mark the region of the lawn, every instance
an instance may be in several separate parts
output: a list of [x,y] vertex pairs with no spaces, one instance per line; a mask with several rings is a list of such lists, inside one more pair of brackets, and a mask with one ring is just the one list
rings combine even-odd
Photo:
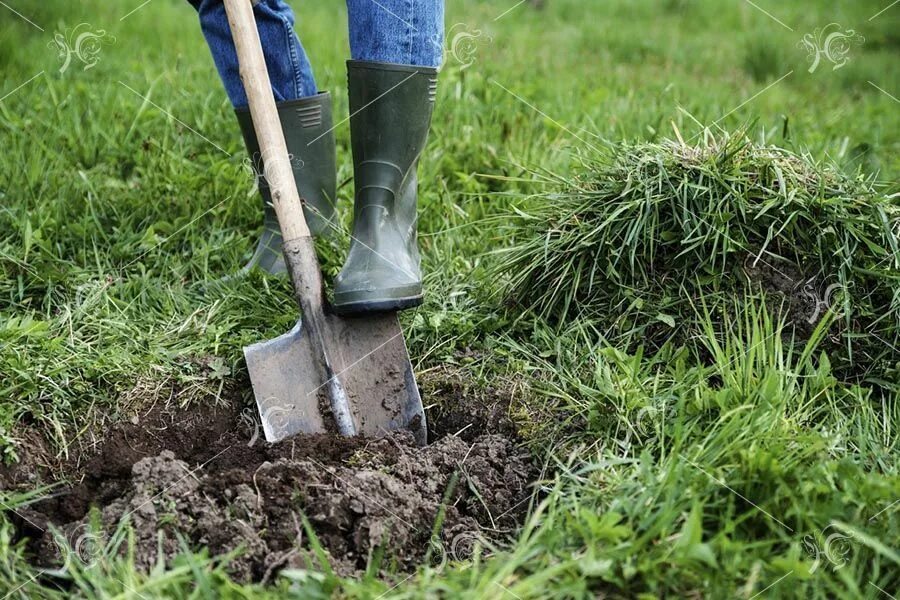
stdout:
[[[425,305],[401,317],[435,440],[419,466],[437,465],[409,528],[392,520],[351,559],[335,550],[343,541],[316,512],[318,473],[293,467],[325,460],[322,490],[366,476],[393,477],[419,456],[401,444],[395,461],[382,441],[325,451],[300,439],[300,458],[256,444],[254,408],[242,346],[287,332],[298,317],[286,279],[255,273],[230,279],[252,250],[261,222],[240,134],[191,8],[184,1],[10,0],[0,5],[0,453],[0,598],[346,597],[575,598],[894,598],[900,596],[900,74],[900,8],[885,0],[796,1],[748,0],[555,0],[491,3],[462,0],[448,3],[446,52],[430,141],[420,163],[420,237],[427,288]],[[218,544],[163,491],[152,497],[165,543],[126,510],[119,524],[79,504],[71,489],[88,489],[99,505],[116,494],[104,480],[118,459],[116,485],[129,485],[131,463],[171,447],[191,469],[191,502],[204,502],[227,471],[215,451],[250,446],[254,468],[283,460],[286,493],[277,499],[295,509],[296,553],[247,563],[275,527],[272,512],[252,512],[245,543]],[[353,188],[347,115],[345,6],[329,2],[291,2],[320,87],[335,94],[342,234],[318,245],[325,275],[336,275],[347,247]],[[512,486],[509,498],[484,495],[492,476]],[[40,563],[41,537],[55,547],[60,564]],[[31,523],[52,508],[64,521]],[[418,549],[396,555],[399,534]],[[257,477],[221,489],[253,490]],[[480,486],[469,459],[486,468]],[[452,529],[476,521],[480,534]],[[74,535],[55,526],[80,522]]]

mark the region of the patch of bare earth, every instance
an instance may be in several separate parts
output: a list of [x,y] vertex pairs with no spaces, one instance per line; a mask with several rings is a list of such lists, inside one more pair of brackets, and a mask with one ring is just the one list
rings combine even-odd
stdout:
[[[313,534],[324,548],[330,565],[341,575],[355,575],[375,564],[385,573],[410,572],[426,558],[465,560],[479,539],[486,544],[502,542],[514,534],[526,512],[537,472],[529,453],[520,447],[507,415],[509,402],[481,392],[471,405],[457,382],[423,384],[424,395],[429,399],[430,445],[418,449],[410,435],[402,431],[381,439],[345,438],[328,435],[298,436],[275,445],[263,440],[254,411],[236,395],[217,407],[200,404],[181,410],[162,408],[162,402],[134,422],[119,423],[83,453],[61,464],[67,480],[42,500],[9,514],[38,566],[57,567],[73,556],[85,561],[112,538],[123,521],[134,529],[136,563],[148,570],[160,559],[168,561],[182,551],[179,535],[195,548],[208,547],[212,556],[239,550],[229,567],[233,575],[245,581],[267,581],[282,568],[322,568],[310,539]],[[22,462],[17,468],[0,472],[2,487],[31,487],[58,477],[59,470]],[[436,522],[440,525],[438,537],[432,537]]]

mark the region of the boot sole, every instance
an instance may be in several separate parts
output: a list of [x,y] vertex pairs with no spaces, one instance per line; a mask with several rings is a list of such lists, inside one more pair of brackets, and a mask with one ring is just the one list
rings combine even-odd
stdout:
[[416,307],[423,303],[423,293],[418,295],[401,298],[359,300],[338,304],[337,300],[332,306],[336,314],[344,316],[351,315],[362,315],[374,313],[390,312],[394,312]]

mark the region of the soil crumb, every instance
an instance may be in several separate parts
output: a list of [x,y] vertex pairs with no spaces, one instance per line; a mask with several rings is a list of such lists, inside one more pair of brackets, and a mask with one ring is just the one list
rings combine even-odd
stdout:
[[[266,444],[251,411],[240,402],[177,415],[159,412],[137,424],[119,424],[77,465],[71,465],[77,481],[10,515],[38,565],[55,569],[73,557],[88,563],[101,549],[124,538],[116,533],[124,521],[134,530],[136,566],[149,571],[161,560],[167,563],[183,551],[184,541],[194,549],[206,546],[212,556],[238,551],[228,568],[241,581],[268,581],[283,568],[321,569],[323,559],[340,575],[353,576],[374,568],[384,574],[410,572],[425,560],[466,560],[479,540],[486,544],[501,542],[514,534],[527,510],[537,472],[530,454],[517,444],[509,425],[478,420],[461,436],[432,433],[432,444],[418,449],[411,435],[401,431],[379,439],[334,437],[330,435],[298,436],[278,444]],[[455,428],[464,417],[445,414]],[[126,553],[127,541],[122,541],[117,551]],[[459,403],[460,416],[467,408]]]

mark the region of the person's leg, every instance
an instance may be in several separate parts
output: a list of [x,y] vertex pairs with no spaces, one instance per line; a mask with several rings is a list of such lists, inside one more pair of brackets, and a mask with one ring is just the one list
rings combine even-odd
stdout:
[[[282,0],[262,0],[255,3],[254,12],[270,78],[298,190],[304,202],[305,214],[310,230],[316,235],[326,234],[331,230],[336,186],[335,147],[333,132],[330,95],[326,92],[318,93],[308,58],[293,29],[294,16],[289,6]],[[263,206],[264,227],[255,252],[244,270],[257,267],[271,273],[284,273],[285,268],[281,253],[281,233],[271,201],[270,189],[263,175],[264,165],[239,73],[237,57],[222,0],[188,0],[199,12],[201,27],[228,95],[234,107],[250,158],[250,166],[255,175]]]
[[405,309],[421,304],[423,297],[422,281],[416,235],[417,207],[417,163],[428,136],[443,45],[443,0],[347,0],[352,61],[348,61],[348,78],[351,132],[355,182],[354,221],[349,255],[334,285],[334,307],[339,312],[348,314]]
[[[317,90],[311,66],[305,51],[294,31],[294,15],[290,7],[282,0],[260,0],[254,4],[254,12],[276,101],[282,101],[315,95]],[[247,100],[239,74],[238,62],[224,6],[222,0],[188,0],[198,11],[202,31],[210,49],[218,71],[230,100],[235,108],[247,107]]]
[[444,0],[351,0],[347,0],[351,55],[354,60],[432,67],[440,67],[443,55],[444,17]]

